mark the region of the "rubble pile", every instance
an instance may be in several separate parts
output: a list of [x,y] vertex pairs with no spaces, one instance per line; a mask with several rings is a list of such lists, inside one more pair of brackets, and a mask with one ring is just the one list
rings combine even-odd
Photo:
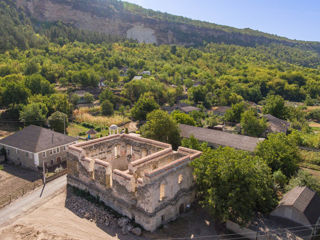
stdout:
[[85,199],[78,196],[72,195],[66,199],[66,207],[76,214],[78,216],[86,219],[91,222],[95,222],[97,225],[101,226],[110,227],[108,226],[119,227],[121,230],[121,232],[124,236],[130,232],[135,235],[140,236],[142,232],[141,228],[134,226],[130,221],[130,219],[123,217],[118,218],[117,216],[105,209],[101,206],[98,206]]

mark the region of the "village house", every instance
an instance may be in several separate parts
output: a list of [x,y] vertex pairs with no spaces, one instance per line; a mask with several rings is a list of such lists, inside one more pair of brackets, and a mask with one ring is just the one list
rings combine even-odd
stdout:
[[268,114],[267,113],[264,117],[267,121],[267,126],[268,126],[267,130],[267,134],[270,133],[287,133],[287,132],[290,127],[290,123],[284,120],[277,118],[272,115]]
[[320,198],[318,194],[310,189],[306,187],[295,187],[290,191],[286,194],[280,202],[277,208],[273,212],[272,210],[271,216],[286,219],[293,222],[297,223],[308,228],[313,229],[316,225],[320,226]]
[[143,71],[139,74],[144,75],[152,76],[151,75],[151,71]]
[[219,116],[224,116],[227,111],[228,110],[232,108],[229,106],[214,106],[216,107],[212,107],[212,113]]
[[77,141],[77,139],[51,130],[37,126],[31,125],[18,132],[5,138],[0,140],[0,147],[5,149],[6,155],[8,161],[21,166],[34,170],[41,170],[44,164],[47,167],[52,167],[66,162],[67,150],[70,144],[75,144]]
[[67,160],[68,172],[67,181],[69,185],[88,192],[102,201],[108,206],[139,224],[146,230],[153,231],[158,227],[176,218],[188,208],[195,198],[195,181],[193,177],[192,169],[189,164],[193,160],[201,155],[201,152],[181,147],[176,152],[172,149],[171,145],[164,143],[127,134],[114,134],[106,137],[73,145],[69,147]]
[[180,124],[179,126],[181,133],[181,137],[185,138],[189,138],[193,136],[197,139],[202,142],[207,142],[208,146],[216,148],[220,146],[225,147],[231,147],[236,149],[248,151],[253,152],[255,149],[258,143],[264,140],[264,138],[260,138],[252,137],[224,132],[217,130],[208,129],[204,128],[191,126],[183,124]]
[[135,77],[131,80],[142,80],[143,77],[141,76],[133,76]]

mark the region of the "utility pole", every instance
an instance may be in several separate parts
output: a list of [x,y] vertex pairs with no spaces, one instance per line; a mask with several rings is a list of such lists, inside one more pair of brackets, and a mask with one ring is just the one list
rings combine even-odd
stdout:
[[65,125],[66,119],[65,120],[66,116],[64,115],[64,136],[66,133],[66,127]]

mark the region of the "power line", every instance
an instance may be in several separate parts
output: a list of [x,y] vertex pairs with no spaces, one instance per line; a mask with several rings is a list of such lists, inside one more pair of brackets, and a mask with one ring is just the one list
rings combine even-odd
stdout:
[[[270,234],[276,234],[276,233],[280,234],[286,232],[284,231],[288,231],[294,234],[295,233],[311,230],[313,227],[317,226],[317,224],[313,224],[313,225],[300,226],[284,228],[281,228],[270,230],[267,232],[254,232],[253,230],[249,232],[243,232],[242,234],[250,235],[250,234],[255,235],[262,236]],[[240,235],[242,235],[238,233],[233,233],[235,234],[226,234],[216,235],[218,234],[213,235],[195,236],[194,237],[188,236],[184,237],[172,238],[170,236],[170,240],[175,240],[194,239],[201,239],[205,238],[214,237],[223,238],[224,240],[233,239],[231,240],[244,239],[248,237],[236,237]],[[163,238],[163,239],[159,238],[161,239],[156,239],[159,240],[167,240],[167,238]],[[235,238],[231,237],[233,236],[237,238]],[[292,230],[295,229],[297,230]],[[316,236],[318,235],[313,235]]]

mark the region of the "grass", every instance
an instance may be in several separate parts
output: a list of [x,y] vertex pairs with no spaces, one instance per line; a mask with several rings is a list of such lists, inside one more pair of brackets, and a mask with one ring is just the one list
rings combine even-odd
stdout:
[[310,163],[316,165],[318,165],[320,170],[320,152],[314,152],[303,150],[302,151],[301,149],[300,154],[303,160],[303,162]]
[[3,170],[4,169],[3,165],[0,165],[0,170]]
[[308,106],[306,110],[308,112],[318,109],[320,109],[320,106]]
[[112,116],[106,117],[108,116],[93,116],[91,113],[95,111],[97,107],[91,108],[84,107],[74,111],[75,122],[82,123],[84,122],[92,124],[99,127],[103,127],[110,126],[113,124],[119,125],[125,122],[129,121],[130,120],[126,117],[119,115],[116,114]]
[[81,132],[86,132],[90,129],[84,127],[81,125],[75,123],[71,123],[71,125],[70,123],[67,129],[68,135],[75,137],[79,136]]

